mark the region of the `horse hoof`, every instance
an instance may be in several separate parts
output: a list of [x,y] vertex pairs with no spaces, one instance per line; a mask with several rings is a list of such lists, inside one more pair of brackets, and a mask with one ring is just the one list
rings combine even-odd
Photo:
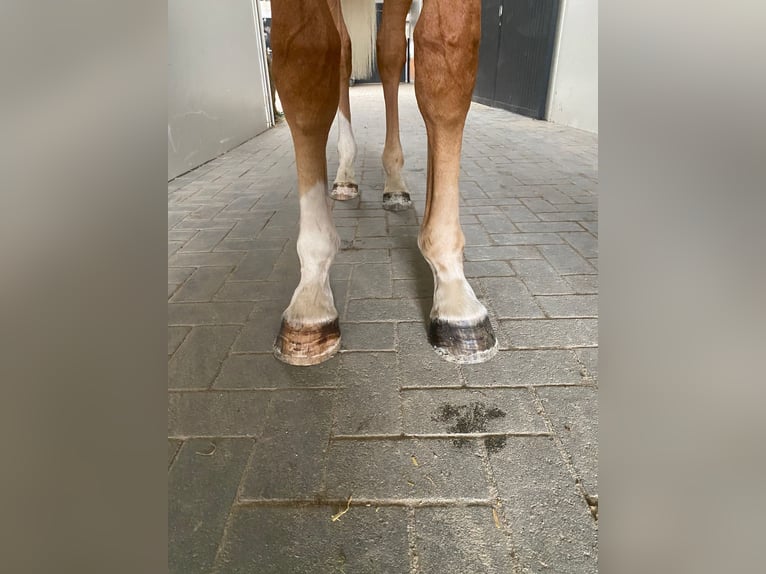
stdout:
[[412,207],[412,202],[410,196],[407,192],[402,192],[392,193],[384,193],[383,198],[383,208],[389,211],[402,211]]
[[358,185],[351,182],[337,182],[333,184],[330,194],[330,197],[335,200],[344,201],[353,199],[359,197]]
[[338,319],[337,318],[327,323],[316,325],[292,326],[283,319],[280,330],[274,344],[274,354],[277,359],[291,365],[306,366],[319,364],[333,357],[340,348],[341,338]]
[[448,321],[440,319],[432,319],[429,326],[428,335],[429,341],[437,353],[447,361],[462,364],[474,364],[488,361],[497,354],[498,344],[488,316],[482,320],[470,322],[464,321]]

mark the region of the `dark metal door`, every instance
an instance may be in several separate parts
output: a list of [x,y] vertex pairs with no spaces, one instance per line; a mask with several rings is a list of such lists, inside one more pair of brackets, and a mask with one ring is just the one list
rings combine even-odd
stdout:
[[498,51],[500,44],[500,21],[499,16],[502,0],[482,0],[481,35],[479,53],[479,63],[474,94],[474,100],[487,105],[492,105],[494,101],[497,70]]
[[[496,74],[491,102],[486,101],[486,88],[474,92],[477,101],[543,120],[545,115],[560,0],[483,0],[481,9],[492,12],[481,17],[490,27],[493,14],[498,24],[499,40],[495,58]],[[480,48],[480,70],[491,68],[491,48],[482,53]],[[496,29],[482,29],[482,44],[494,42],[491,38]],[[490,38],[485,40],[485,34]]]

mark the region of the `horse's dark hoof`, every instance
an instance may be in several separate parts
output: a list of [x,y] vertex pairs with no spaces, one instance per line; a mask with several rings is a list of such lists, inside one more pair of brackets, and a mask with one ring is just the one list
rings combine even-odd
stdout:
[[448,321],[440,319],[432,319],[429,326],[428,335],[429,341],[437,353],[447,361],[462,364],[474,364],[488,361],[497,353],[498,345],[494,332],[488,317],[482,320],[470,322],[464,321]]
[[330,194],[330,197],[335,200],[344,201],[353,199],[359,196],[358,186],[356,183],[348,182],[337,182],[333,184]]
[[396,193],[383,193],[383,208],[389,211],[401,211],[406,210],[413,206],[410,196],[407,192],[398,192]]
[[283,319],[280,330],[274,344],[274,353],[276,358],[288,364],[302,366],[307,366],[321,363],[333,357],[340,348],[341,338],[338,319],[337,318],[327,323],[315,325],[292,326]]

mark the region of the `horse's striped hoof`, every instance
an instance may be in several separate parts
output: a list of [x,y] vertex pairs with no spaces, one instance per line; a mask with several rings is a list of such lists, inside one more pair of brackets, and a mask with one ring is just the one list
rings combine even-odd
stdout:
[[341,339],[338,318],[325,324],[314,325],[292,326],[283,319],[279,333],[274,344],[274,353],[276,358],[288,364],[300,366],[307,366],[321,363],[333,357],[340,348]]
[[356,198],[359,196],[358,186],[356,183],[348,182],[338,182],[334,183],[330,192],[330,197],[335,200],[344,201]]
[[480,363],[488,361],[497,353],[498,345],[494,332],[488,317],[477,322],[451,321],[439,319],[432,319],[429,326],[428,335],[429,341],[437,353],[449,362],[468,364]]
[[389,211],[402,211],[408,209],[412,206],[412,202],[410,196],[407,192],[398,192],[396,193],[384,193],[383,198],[383,208]]

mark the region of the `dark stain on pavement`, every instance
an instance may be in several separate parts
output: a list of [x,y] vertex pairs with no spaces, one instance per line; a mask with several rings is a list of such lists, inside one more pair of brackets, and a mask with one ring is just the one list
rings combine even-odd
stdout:
[[[481,402],[474,402],[466,405],[455,405],[447,403],[438,408],[432,420],[438,422],[448,423],[447,432],[452,433],[489,433],[488,424],[491,420],[505,417],[506,413],[497,407],[489,407]],[[506,445],[506,436],[484,437],[484,442],[489,452],[496,452]],[[468,443],[469,439],[461,437],[452,440],[454,446],[461,447]]]

